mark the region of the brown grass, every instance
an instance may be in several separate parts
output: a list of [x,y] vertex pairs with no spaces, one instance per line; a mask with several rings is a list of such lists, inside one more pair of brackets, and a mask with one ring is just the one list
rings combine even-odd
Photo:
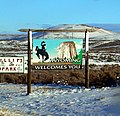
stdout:
[[[82,70],[36,70],[32,71],[32,83],[37,84],[35,83],[49,84],[53,84],[51,83],[57,84],[70,85],[74,85],[85,86],[85,73],[84,69],[80,69]],[[102,87],[109,86],[116,86],[116,78],[119,77],[120,77],[120,66],[118,65],[112,65],[108,66],[106,65],[99,69],[100,68],[94,68],[98,66],[92,65],[90,67],[90,86]],[[0,77],[0,81],[1,83],[4,82],[10,83],[23,84],[27,83],[27,74],[1,74]]]

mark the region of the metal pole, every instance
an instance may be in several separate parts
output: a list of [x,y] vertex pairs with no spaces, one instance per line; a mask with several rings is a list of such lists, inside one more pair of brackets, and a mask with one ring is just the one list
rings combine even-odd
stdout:
[[30,29],[29,28],[28,35],[28,69],[27,82],[27,94],[28,96],[31,92],[31,42],[30,44],[31,40],[31,35],[32,33]]
[[89,34],[87,30],[85,32],[85,53],[86,51],[85,58],[85,87],[88,88],[89,88],[89,53],[88,49],[89,45]]

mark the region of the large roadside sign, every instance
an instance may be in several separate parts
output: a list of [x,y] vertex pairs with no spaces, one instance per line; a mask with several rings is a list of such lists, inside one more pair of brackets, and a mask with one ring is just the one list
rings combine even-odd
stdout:
[[80,65],[82,64],[82,53],[83,43],[83,39],[77,38],[68,38],[70,39],[65,38],[51,39],[53,38],[46,39],[42,38],[40,39],[34,39],[33,42],[33,48],[32,63],[33,69],[37,70],[52,69],[50,70],[59,69],[80,69]]
[[19,56],[21,57],[0,57],[0,73],[24,73],[24,57],[23,57]]

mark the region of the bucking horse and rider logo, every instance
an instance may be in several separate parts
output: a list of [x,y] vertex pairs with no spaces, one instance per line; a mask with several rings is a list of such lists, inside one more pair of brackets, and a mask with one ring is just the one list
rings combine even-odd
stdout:
[[49,55],[46,51],[46,45],[45,41],[42,41],[41,44],[41,50],[37,45],[35,50],[38,52],[36,54],[39,59],[40,59],[40,54],[42,57],[42,62],[47,61],[45,60],[49,59]]

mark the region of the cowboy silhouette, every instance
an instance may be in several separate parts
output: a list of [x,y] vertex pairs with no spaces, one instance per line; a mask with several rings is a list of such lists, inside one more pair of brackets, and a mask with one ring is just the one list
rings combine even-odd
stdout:
[[46,51],[45,47],[46,45],[45,41],[43,41],[41,42],[42,50],[45,51]]
[[35,50],[38,52],[36,54],[39,59],[40,59],[40,54],[42,56],[42,60],[43,62],[48,59],[49,59],[49,57],[48,53],[47,53],[45,48],[46,44],[43,40],[41,43],[42,50],[41,48],[40,50],[38,46],[37,45]]

